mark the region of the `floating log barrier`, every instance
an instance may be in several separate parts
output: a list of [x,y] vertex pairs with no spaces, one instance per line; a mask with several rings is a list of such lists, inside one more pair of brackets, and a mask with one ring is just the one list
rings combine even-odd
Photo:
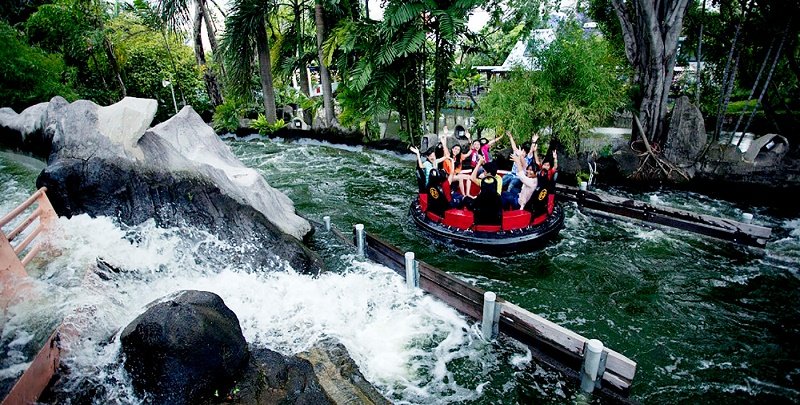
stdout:
[[558,199],[577,202],[579,207],[583,210],[596,215],[617,219],[629,218],[643,222],[684,230],[726,241],[761,248],[765,247],[773,229],[751,224],[752,214],[747,213],[743,214],[743,222],[700,214],[678,209],[657,206],[643,202],[602,193],[584,190],[579,188],[558,184],[556,194]]
[[[404,252],[359,227],[348,238],[333,226],[330,232],[355,248],[362,237],[364,257],[388,267],[404,278],[413,273],[417,279],[406,283],[411,285],[415,280],[418,287],[438,298],[463,314],[477,321],[493,319],[492,325],[482,325],[482,333],[487,340],[499,332],[526,345],[538,361],[551,367],[577,382],[588,379],[594,384],[584,383],[596,387],[595,394],[610,400],[626,403],[631,402],[628,397],[637,366],[635,362],[621,354],[565,328],[528,311],[489,292],[465,282],[422,261],[414,260],[413,252]],[[599,346],[601,352],[598,360],[596,352],[585,360],[585,355],[590,351],[597,351]]]

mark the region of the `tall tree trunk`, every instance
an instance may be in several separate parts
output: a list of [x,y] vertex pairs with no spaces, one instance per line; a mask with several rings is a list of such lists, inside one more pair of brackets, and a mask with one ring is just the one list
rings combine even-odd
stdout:
[[171,49],[169,45],[168,38],[166,34],[166,29],[162,29],[161,32],[165,45],[167,52],[169,58],[175,75],[173,79],[176,87],[177,87],[181,97],[183,105],[187,105],[185,95],[178,79],[178,72],[175,61],[174,57],[172,54]]
[[204,11],[203,15],[207,33],[214,60],[216,61],[222,75],[225,76],[224,65],[221,60],[218,48],[218,42],[216,36],[216,30],[209,7],[205,0],[200,0]]
[[657,143],[663,144],[666,139],[666,126],[667,100],[676,62],[678,40],[681,30],[685,13],[689,0],[612,0],[612,5],[621,24],[626,54],[636,73],[637,80],[642,90],[641,99],[639,103],[639,115],[645,135]]
[[[778,48],[768,75],[765,81],[764,87],[763,87],[755,106],[743,130],[743,134],[748,130],[751,124],[756,112],[764,97],[768,90],[775,69],[779,61],[781,54],[782,49],[788,33],[789,26],[787,25],[786,30],[785,30],[779,46]],[[741,142],[741,137],[737,144],[737,148]]]
[[271,70],[271,58],[268,38],[266,34],[266,28],[257,30],[256,37],[256,43],[259,66],[259,72],[262,88],[263,100],[265,111],[265,116],[268,122],[272,124],[277,120],[275,98],[273,83],[273,78]]
[[194,49],[196,60],[201,69],[204,73],[204,79],[207,91],[210,101],[213,106],[217,106],[223,103],[223,101],[218,83],[215,75],[212,69],[207,65],[202,40],[202,25],[204,12],[203,8],[199,2],[195,2],[196,6],[195,11],[195,17],[193,25],[194,41]]
[[703,32],[704,28],[705,14],[706,4],[706,0],[703,0],[702,7],[701,16],[702,20],[700,26],[698,40],[698,45],[696,59],[697,66],[696,67],[696,73],[695,77],[696,83],[696,104],[699,108],[701,99],[701,90],[702,52]]
[[[711,141],[717,141],[720,137],[720,133],[722,129],[722,125],[724,120],[724,115],[727,109],[727,104],[725,100],[729,99],[730,93],[732,89],[733,78],[735,78],[736,66],[738,66],[738,54],[736,51],[736,46],[744,18],[741,19],[737,25],[728,56],[722,79],[720,98],[719,98],[714,135]],[[736,64],[732,62],[736,59]]]
[[322,5],[321,0],[316,0],[315,8],[316,41],[317,43],[318,59],[323,97],[323,103],[325,114],[324,127],[329,127],[334,123],[335,119],[332,95],[332,90],[329,72],[324,61],[324,53],[323,48],[325,28],[324,15],[324,11]]
[[121,94],[123,98],[127,96],[126,87],[122,79],[118,63],[115,55],[113,50],[113,46],[110,40],[106,37],[103,38],[104,49],[108,62],[117,81]]

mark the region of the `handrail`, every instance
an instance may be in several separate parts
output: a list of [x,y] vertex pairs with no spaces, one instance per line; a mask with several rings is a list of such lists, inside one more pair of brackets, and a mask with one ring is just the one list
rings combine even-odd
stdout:
[[[21,204],[0,219],[0,316],[0,325],[4,322],[5,312],[9,306],[20,299],[31,296],[30,283],[25,268],[42,249],[42,243],[38,243],[38,237],[52,225],[57,216],[46,194],[46,188],[42,187],[35,192]],[[36,402],[58,368],[61,351],[59,343],[60,335],[60,328],[53,333],[25,371],[4,398],[0,398],[0,405],[23,404]],[[34,204],[38,205],[28,216],[7,233],[1,229],[12,223]],[[20,243],[11,244],[19,235],[26,235]],[[38,219],[38,223],[29,233],[25,233]],[[19,256],[27,249],[27,254],[20,260]]]
[[[40,234],[50,226],[57,216],[46,194],[46,188],[42,187],[35,192],[31,196],[0,219],[0,273],[10,273],[20,276],[28,276],[23,267],[30,262],[42,248],[34,242]],[[16,225],[14,229],[7,233],[1,229],[10,224],[34,204],[39,205],[22,221]],[[38,218],[38,224],[20,243],[12,244],[15,239],[29,229]],[[23,259],[18,256],[30,247]],[[0,275],[0,279],[6,280],[7,275]]]

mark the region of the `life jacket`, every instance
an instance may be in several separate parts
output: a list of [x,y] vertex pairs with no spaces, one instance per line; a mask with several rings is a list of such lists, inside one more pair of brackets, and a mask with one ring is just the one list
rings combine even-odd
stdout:
[[502,217],[502,205],[500,196],[497,192],[497,179],[491,176],[487,176],[482,179],[481,184],[481,189],[479,194],[476,198],[473,206],[473,210],[475,214],[475,224],[486,225],[500,225]]

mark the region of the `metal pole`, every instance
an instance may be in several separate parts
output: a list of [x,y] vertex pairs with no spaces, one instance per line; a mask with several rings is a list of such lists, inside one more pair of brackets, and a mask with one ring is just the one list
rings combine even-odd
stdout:
[[596,382],[600,365],[601,355],[602,355],[604,346],[602,342],[596,339],[590,339],[586,344],[584,356],[584,361],[581,376],[581,390],[587,393],[592,393],[595,387]]
[[330,216],[324,216],[323,219],[324,224],[327,232],[331,230],[331,221]]
[[364,256],[365,252],[365,233],[363,224],[356,224],[355,226],[356,238],[356,242],[357,254],[360,256]]
[[496,293],[487,291],[484,294],[482,321],[481,329],[484,339],[489,340],[494,337],[494,324],[496,301]]
[[178,112],[178,110],[173,86],[171,82],[170,81],[170,86],[173,102],[176,115]]
[[416,261],[414,252],[405,252],[405,259],[406,281],[408,288],[419,288],[419,277],[418,266]]

